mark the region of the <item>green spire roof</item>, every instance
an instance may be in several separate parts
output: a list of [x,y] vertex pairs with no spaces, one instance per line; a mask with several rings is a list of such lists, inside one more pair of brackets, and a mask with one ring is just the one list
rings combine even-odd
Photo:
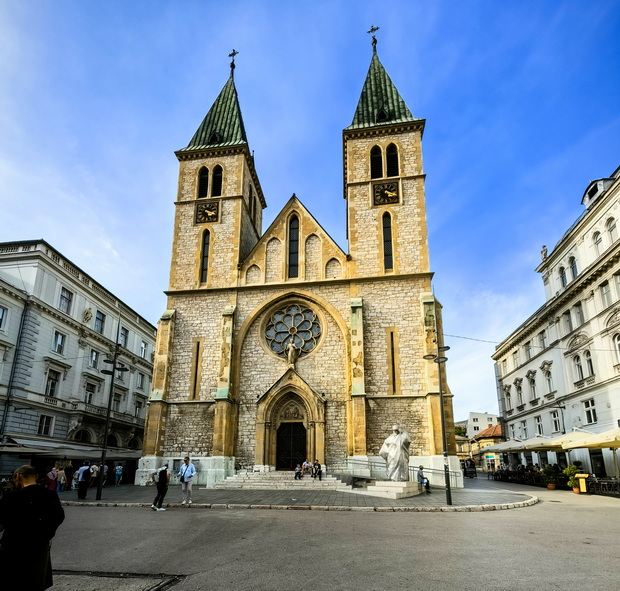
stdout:
[[414,117],[407,106],[378,58],[377,53],[373,52],[372,59],[352,124],[347,129],[353,129],[398,123],[415,121],[420,119]]
[[182,152],[209,148],[247,144],[247,139],[233,77],[231,69],[231,75],[198,129],[187,146],[178,152]]

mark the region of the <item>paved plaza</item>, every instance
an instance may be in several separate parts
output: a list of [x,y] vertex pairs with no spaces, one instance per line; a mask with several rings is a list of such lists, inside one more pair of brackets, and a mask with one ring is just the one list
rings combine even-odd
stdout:
[[[89,491],[90,500],[80,505],[65,505],[66,518],[53,543],[53,565],[58,575],[54,589],[88,591],[221,590],[379,590],[402,589],[426,591],[460,590],[524,591],[546,589],[563,590],[582,587],[597,591],[617,591],[620,572],[620,499],[480,480],[466,481],[467,489],[455,491],[455,503],[480,504],[538,497],[537,504],[509,510],[453,513],[392,511],[405,503],[342,493],[327,492],[321,502],[351,503],[326,507],[351,507],[351,511],[275,510],[247,510],[234,505],[252,504],[309,507],[319,499],[290,492],[195,490],[196,508],[179,507],[180,487],[170,487],[169,499],[176,502],[164,512],[153,512],[149,507],[155,489],[129,486],[104,490],[103,507],[94,500],[94,490]],[[430,495],[406,499],[410,506],[442,507],[446,500],[442,490],[436,490]],[[356,511],[353,507],[372,507]]]

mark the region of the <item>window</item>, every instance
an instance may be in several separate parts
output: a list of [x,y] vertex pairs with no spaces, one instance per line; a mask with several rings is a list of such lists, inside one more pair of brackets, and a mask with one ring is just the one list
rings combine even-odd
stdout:
[[478,432],[480,428],[478,427],[480,426],[474,426],[473,429],[474,432]]
[[597,415],[596,413],[594,400],[593,398],[584,401],[583,404],[585,412],[586,424],[593,424],[597,422]]
[[380,147],[375,146],[371,149],[370,156],[370,163],[371,177],[372,179],[379,178],[383,178],[383,172],[382,153]]
[[39,421],[38,429],[37,434],[45,436],[52,436],[53,430],[53,417],[46,415],[41,415]]
[[560,421],[559,412],[557,411],[553,411],[551,412],[552,426],[553,432],[560,432],[561,430],[561,425]]
[[616,334],[613,339],[614,344],[617,357],[618,357],[618,362],[620,362],[620,334]]
[[596,256],[600,256],[601,251],[602,237],[600,233],[601,232],[595,232],[592,239],[593,244],[595,253]]
[[583,379],[584,378],[583,369],[580,356],[576,355],[573,359],[574,368],[575,376],[575,381],[579,381]]
[[535,420],[536,432],[537,435],[543,435],[543,428],[542,417],[540,416],[535,416]]
[[522,406],[523,404],[522,386],[518,385],[517,387],[516,385],[517,402],[517,406]]
[[222,192],[222,167],[218,165],[213,170],[212,189],[211,196],[214,197],[221,196]]
[[581,302],[577,302],[573,307],[573,308],[575,315],[576,326],[580,326],[584,323],[585,319],[584,320],[583,306]]
[[121,399],[121,395],[117,394],[115,394],[113,398],[113,405],[112,410],[116,412],[120,412]]
[[146,342],[142,340],[141,342],[140,349],[140,356],[142,359],[146,359],[147,354],[148,346]]
[[564,267],[560,267],[559,271],[559,275],[561,286],[564,287],[567,285],[567,280],[566,271]]
[[506,410],[511,410],[512,408],[512,404],[511,397],[510,393],[506,393],[505,397],[506,403]]
[[6,326],[8,315],[8,309],[0,306],[0,330],[4,330]]
[[528,437],[527,421],[521,421],[520,424],[520,430],[522,437],[522,438],[527,439]]
[[129,333],[128,329],[121,327],[119,335],[119,344],[123,347],[127,348],[128,339]]
[[205,283],[207,280],[209,258],[210,238],[210,233],[207,229],[203,235],[202,247],[201,268],[201,274],[200,279],[201,283]]
[[544,330],[539,333],[539,340],[540,346],[542,349],[546,348],[547,344],[547,338],[546,331]]
[[393,258],[392,239],[391,216],[387,212],[383,214],[383,232],[384,266],[385,271],[393,269]]
[[547,393],[550,393],[554,392],[554,387],[552,375],[551,371],[546,371],[544,374],[547,391]]
[[512,423],[509,427],[510,431],[511,439],[516,439],[515,434],[515,427]]
[[96,312],[94,330],[102,335],[104,331],[106,315],[103,313],[99,311]]
[[93,404],[94,397],[96,392],[96,385],[92,383],[87,382],[85,388],[85,402],[88,404]]
[[492,423],[493,423],[493,419],[492,417],[488,417],[487,420],[487,422]]
[[91,349],[90,354],[88,366],[92,368],[97,369],[99,365],[99,360],[100,354],[97,350]]
[[71,313],[73,296],[73,293],[63,287],[61,290],[59,305],[59,310],[64,313],[68,315]]
[[502,360],[501,364],[502,372],[501,370],[502,376],[507,376],[507,360],[503,359],[505,360]]
[[519,358],[518,351],[514,351],[512,354],[513,362],[513,369],[517,368],[519,364]]
[[537,392],[535,378],[530,378],[529,381],[530,395],[530,399],[533,400],[537,399]]
[[142,401],[135,401],[134,414],[135,418],[140,417],[142,411],[143,405]]
[[54,335],[52,349],[55,352],[63,356],[64,352],[66,343],[66,335],[63,334],[57,331],[54,331]]
[[532,355],[532,348],[531,341],[527,341],[524,346],[525,352],[526,360],[530,360]]
[[610,241],[612,243],[616,241],[617,237],[617,233],[616,222],[614,218],[609,218],[606,223],[606,228],[609,235]]
[[61,378],[60,372],[50,369],[48,371],[45,392],[45,397],[56,398],[59,392],[60,377]]
[[473,420],[472,418],[473,422],[478,422],[478,418],[473,418]]
[[137,388],[140,389],[144,389],[145,377],[146,376],[142,373],[138,373],[137,378]]
[[603,308],[609,307],[612,303],[611,292],[609,283],[610,282],[606,281],[599,286],[600,291],[602,304]]
[[[119,381],[124,382],[125,380],[124,376],[127,372],[123,370],[123,365],[119,364],[116,371],[115,375],[115,379]],[[118,369],[119,366],[122,369]]]
[[398,176],[399,172],[398,157],[398,153],[397,148],[394,144],[390,144],[386,150],[386,176],[391,177]]
[[592,358],[591,354],[589,351],[585,351],[583,355],[586,363],[586,367],[587,375],[589,376],[593,376],[594,374],[594,370]]
[[567,311],[563,313],[564,325],[566,333],[570,333],[573,329],[573,325],[570,311]]
[[204,198],[208,196],[209,171],[206,167],[202,167],[199,172],[198,183],[198,191],[197,198]]
[[294,214],[289,221],[289,238],[288,261],[288,278],[295,278],[299,276],[298,264],[299,244],[299,218]]
[[578,274],[577,262],[575,257],[570,257],[569,261],[569,265],[571,270],[572,279],[576,278]]

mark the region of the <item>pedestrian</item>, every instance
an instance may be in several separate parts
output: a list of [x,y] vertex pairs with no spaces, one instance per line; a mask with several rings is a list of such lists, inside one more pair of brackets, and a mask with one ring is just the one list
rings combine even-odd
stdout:
[[95,463],[94,462],[90,468],[91,474],[89,485],[89,487],[94,487],[97,483],[97,477],[99,470],[99,466]]
[[0,543],[0,578],[4,589],[26,589],[30,591],[42,591],[52,586],[52,571],[50,555],[51,541],[58,527],[64,521],[64,512],[56,492],[37,485],[37,473],[35,468],[29,465],[24,465],[16,469],[13,479],[17,489],[0,498],[0,529],[3,533]]
[[66,465],[64,469],[66,478],[65,490],[69,491],[74,489],[73,488],[73,480],[74,470],[73,466],[71,462],[68,462],[70,463]]
[[115,486],[119,486],[121,484],[123,472],[123,466],[120,464],[118,464],[115,469]]
[[77,480],[78,499],[86,499],[88,489],[91,477],[90,462],[87,460],[85,460],[83,466],[78,469],[74,475],[75,480]]
[[56,492],[64,492],[65,488],[66,480],[66,474],[64,468],[60,467],[57,471],[57,481]]
[[163,502],[168,490],[170,475],[168,471],[168,463],[165,463],[154,476],[156,478],[157,494],[151,508],[156,511],[165,511],[166,509],[162,507]]
[[428,478],[425,477],[423,471],[423,467],[424,466],[420,465],[417,474],[417,478],[419,483],[424,487],[427,494],[430,494],[430,484]]
[[102,486],[106,486],[105,485],[107,481],[108,468],[107,464],[104,464],[101,469],[102,469],[102,475],[103,473],[102,480]]
[[181,483],[183,498],[182,505],[187,504],[189,507],[192,503],[192,492],[191,494],[193,478],[196,473],[195,468],[189,457],[185,457],[184,462],[179,471],[179,479]]
[[46,487],[50,490],[55,491],[57,486],[57,474],[58,476],[57,470],[54,465],[51,470],[47,473],[46,478]]

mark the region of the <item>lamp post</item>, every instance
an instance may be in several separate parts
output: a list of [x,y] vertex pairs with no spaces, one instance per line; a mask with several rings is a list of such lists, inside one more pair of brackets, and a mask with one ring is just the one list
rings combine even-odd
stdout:
[[114,348],[114,353],[112,359],[105,359],[104,362],[112,365],[112,369],[103,369],[102,373],[111,376],[108,401],[104,431],[104,438],[103,442],[96,500],[101,500],[105,469],[105,465],[109,432],[112,403],[114,392],[114,384],[116,376],[116,372],[125,372],[130,370],[122,364],[117,364],[120,346],[118,342],[118,334],[117,341]]
[[439,384],[439,391],[441,418],[442,441],[443,447],[444,469],[446,500],[446,505],[452,505],[451,488],[450,482],[447,437],[445,421],[443,386],[442,368],[441,365],[446,363],[449,358],[439,355],[451,348],[447,346],[440,347],[438,339],[436,339],[437,345],[437,354],[426,354],[423,358],[427,360],[432,360],[438,364]]

